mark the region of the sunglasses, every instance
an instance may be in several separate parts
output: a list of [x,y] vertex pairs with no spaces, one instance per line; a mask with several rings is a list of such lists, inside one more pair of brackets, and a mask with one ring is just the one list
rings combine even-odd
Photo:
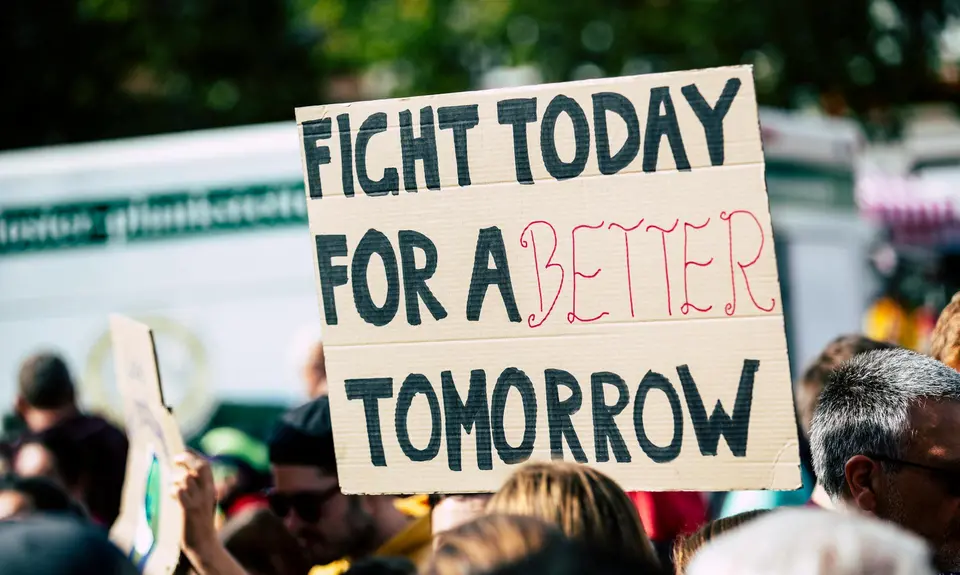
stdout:
[[960,470],[947,469],[905,460],[872,454],[866,455],[874,460],[891,464],[904,466],[922,470],[930,474],[943,484],[952,495],[960,496]]
[[315,523],[319,521],[323,505],[339,492],[339,486],[335,485],[324,490],[312,491],[282,492],[271,490],[266,493],[267,502],[271,510],[277,517],[286,518],[292,510],[302,521],[309,523]]

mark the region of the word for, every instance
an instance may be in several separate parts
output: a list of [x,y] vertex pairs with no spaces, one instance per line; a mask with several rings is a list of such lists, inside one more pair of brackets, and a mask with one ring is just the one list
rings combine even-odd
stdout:
[[[540,122],[539,146],[545,168],[556,181],[578,177],[585,169],[591,150],[591,126],[581,104],[571,97],[561,94],[552,98],[539,117],[537,97],[505,99],[497,102],[497,123],[512,130],[516,181],[522,184],[533,184],[526,125]],[[419,110],[419,136],[415,136],[412,110],[399,111],[399,141],[404,191],[418,192],[416,162],[422,162],[426,189],[440,190],[440,180],[436,129],[452,131],[459,187],[471,186],[468,134],[481,123],[478,104],[439,107],[425,106]],[[599,92],[591,95],[593,114],[593,140],[600,174],[613,175],[627,167],[640,155],[641,137],[640,120],[632,100],[616,92]],[[387,113],[377,111],[365,118],[354,134],[350,113],[340,113],[336,118],[341,163],[340,176],[343,193],[348,197],[355,197],[355,179],[364,194],[373,197],[399,194],[401,169],[388,167],[375,177],[368,172],[367,151],[372,138],[389,131]],[[652,87],[650,91],[643,143],[642,168],[644,172],[656,172],[661,141],[666,136],[677,170],[688,172],[691,168],[684,144],[670,87]],[[729,78],[715,105],[708,104],[695,83],[680,88],[683,99],[696,115],[704,132],[712,166],[724,164],[724,140],[723,121],[741,86],[739,78]],[[310,198],[322,198],[321,166],[333,163],[330,148],[325,142],[333,139],[333,117],[302,123],[303,146]],[[557,149],[556,126],[561,115],[566,115],[573,125],[575,154],[569,162],[561,159]],[[611,152],[607,113],[618,115],[627,126],[627,137],[618,151]]]
[[[396,437],[401,451],[411,462],[428,462],[439,456],[442,435],[446,438],[448,468],[453,471],[462,471],[462,433],[473,434],[476,442],[477,465],[480,470],[493,469],[493,451],[504,464],[518,464],[530,459],[536,443],[538,418],[541,413],[533,383],[526,373],[514,366],[502,370],[489,396],[485,370],[472,370],[466,400],[458,393],[451,371],[442,371],[440,394],[424,374],[412,373],[406,377],[398,389],[394,418]],[[666,463],[678,458],[683,444],[684,416],[679,395],[673,384],[662,374],[649,371],[642,378],[633,395],[632,421],[635,440],[644,454],[656,463]],[[745,359],[732,412],[729,416],[719,401],[708,416],[697,385],[688,367],[684,364],[676,368],[701,455],[716,456],[719,440],[723,435],[734,457],[745,457],[755,375],[759,368],[760,361]],[[590,375],[589,399],[592,418],[592,434],[595,462],[608,462],[611,452],[618,463],[630,463],[633,457],[614,418],[628,408],[631,399],[629,386],[619,374],[601,370]],[[545,407],[551,455],[553,459],[564,459],[564,442],[577,462],[586,463],[588,458],[571,419],[584,405],[584,391],[574,375],[561,369],[546,369],[544,373]],[[381,430],[380,400],[395,397],[393,378],[367,378],[345,380],[347,400],[363,402],[370,457],[373,466],[387,467]],[[673,436],[668,445],[655,445],[648,436],[644,424],[644,408],[649,394],[654,391],[664,394],[669,403],[673,418]],[[418,395],[426,399],[430,413],[430,437],[425,447],[416,447],[411,440],[408,425],[409,411]],[[504,419],[510,391],[517,390],[523,413],[523,435],[518,445],[511,445],[506,437]],[[569,392],[566,399],[560,400],[561,386]]]

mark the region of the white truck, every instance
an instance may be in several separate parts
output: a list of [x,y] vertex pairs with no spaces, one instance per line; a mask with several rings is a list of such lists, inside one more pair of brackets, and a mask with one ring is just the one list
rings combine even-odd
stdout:
[[[116,311],[146,321],[154,328],[167,398],[187,437],[205,426],[218,403],[284,406],[304,399],[302,372],[309,348],[321,337],[296,125],[291,122],[0,153],[0,412],[12,405],[20,361],[40,349],[58,350],[73,367],[86,405],[116,415],[119,406],[112,375],[107,316]],[[852,167],[860,136],[849,124],[806,119],[766,109],[761,113],[769,166],[768,175],[795,369],[838,332],[857,330],[866,299],[868,233],[863,230],[852,207]],[[832,195],[850,198],[850,205],[831,209]]]

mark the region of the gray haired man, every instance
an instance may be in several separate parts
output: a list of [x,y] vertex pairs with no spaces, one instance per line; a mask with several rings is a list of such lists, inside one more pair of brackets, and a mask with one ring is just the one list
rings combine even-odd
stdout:
[[826,492],[843,507],[856,509],[896,523],[926,539],[933,548],[938,569],[947,572],[960,572],[960,373],[933,359],[902,349],[865,352],[837,368],[823,391],[811,425],[811,450],[817,476]]

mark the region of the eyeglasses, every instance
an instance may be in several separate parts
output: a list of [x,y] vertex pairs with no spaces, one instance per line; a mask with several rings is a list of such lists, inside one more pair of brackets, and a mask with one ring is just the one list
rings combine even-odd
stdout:
[[947,487],[951,494],[960,496],[960,470],[948,469],[901,459],[872,454],[864,454],[868,457],[877,461],[910,467],[923,470],[929,473],[935,477]]
[[266,493],[268,504],[272,512],[280,518],[285,518],[292,510],[303,521],[309,523],[316,523],[320,519],[322,506],[339,492],[339,485],[335,485],[324,490],[311,491],[281,492],[271,490]]

